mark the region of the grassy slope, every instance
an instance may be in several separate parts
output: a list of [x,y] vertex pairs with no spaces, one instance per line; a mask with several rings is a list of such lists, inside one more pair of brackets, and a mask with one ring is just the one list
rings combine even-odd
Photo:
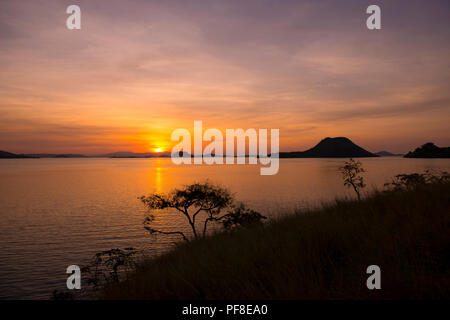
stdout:
[[[103,298],[108,299],[333,299],[348,298],[352,299],[431,298],[450,298],[450,291],[450,185],[426,186],[419,191],[378,193],[360,202],[352,201],[340,201],[322,210],[299,214],[268,223],[264,227],[236,232],[231,234],[218,234],[203,240],[181,245],[170,253],[141,264],[130,280],[105,288]],[[366,267],[374,263],[381,267],[381,290],[370,291],[366,287]]]

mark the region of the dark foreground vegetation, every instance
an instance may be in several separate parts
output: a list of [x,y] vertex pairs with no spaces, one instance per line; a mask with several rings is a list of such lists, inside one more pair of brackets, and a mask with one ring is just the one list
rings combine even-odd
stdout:
[[[448,299],[450,295],[450,184],[448,180],[430,179],[426,181],[417,176],[400,175],[386,191],[379,191],[359,200],[337,200],[320,210],[301,212],[251,228],[228,231],[192,241],[180,243],[174,250],[156,258],[139,263],[124,281],[108,284],[100,290],[100,298],[105,299],[420,299]],[[381,269],[381,290],[369,290],[365,284],[369,275],[365,272],[369,265],[378,265]]]

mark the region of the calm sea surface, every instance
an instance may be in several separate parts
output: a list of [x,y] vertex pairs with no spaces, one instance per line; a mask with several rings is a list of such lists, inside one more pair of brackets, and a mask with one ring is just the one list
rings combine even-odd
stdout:
[[[96,252],[113,248],[137,247],[151,255],[168,249],[176,238],[163,237],[151,238],[141,225],[146,211],[136,197],[156,191],[163,192],[182,185],[207,180],[227,186],[239,199],[268,216],[276,216],[296,208],[313,207],[339,196],[354,196],[350,191],[344,189],[338,167],[343,163],[344,159],[281,159],[279,174],[272,176],[260,176],[260,165],[174,166],[170,159],[1,159],[0,167],[0,299],[48,299],[53,289],[65,289],[66,267],[73,264],[82,265]],[[450,159],[407,159],[395,157],[360,159],[367,171],[365,175],[368,189],[381,186],[396,174],[401,173],[421,172],[426,169],[438,169],[450,171]],[[162,229],[184,229],[185,225],[175,213],[157,215],[156,225]]]

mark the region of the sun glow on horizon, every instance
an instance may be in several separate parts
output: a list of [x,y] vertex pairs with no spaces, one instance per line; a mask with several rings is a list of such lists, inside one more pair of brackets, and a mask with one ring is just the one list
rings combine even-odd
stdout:
[[157,153],[159,153],[163,151],[162,148],[156,148],[155,151]]

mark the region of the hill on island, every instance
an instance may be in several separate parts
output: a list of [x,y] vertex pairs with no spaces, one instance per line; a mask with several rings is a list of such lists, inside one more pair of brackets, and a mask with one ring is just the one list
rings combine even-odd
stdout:
[[312,148],[305,151],[289,152],[281,152],[279,155],[280,158],[344,158],[355,157],[353,158],[362,157],[378,157],[378,155],[372,153],[362,148],[354,143],[349,139],[345,137],[337,137],[333,138],[327,137],[319,142],[317,145]]
[[433,143],[429,142],[417,148],[413,151],[408,152],[404,157],[409,158],[450,158],[450,147],[442,147],[442,148],[437,146]]
[[22,154],[16,154],[0,150],[0,158],[6,159],[21,158],[31,158],[27,156]]
[[45,153],[33,154],[16,154],[4,151],[0,151],[0,158],[6,159],[11,158],[9,159],[22,158],[84,158],[87,156],[80,154],[49,154]]

